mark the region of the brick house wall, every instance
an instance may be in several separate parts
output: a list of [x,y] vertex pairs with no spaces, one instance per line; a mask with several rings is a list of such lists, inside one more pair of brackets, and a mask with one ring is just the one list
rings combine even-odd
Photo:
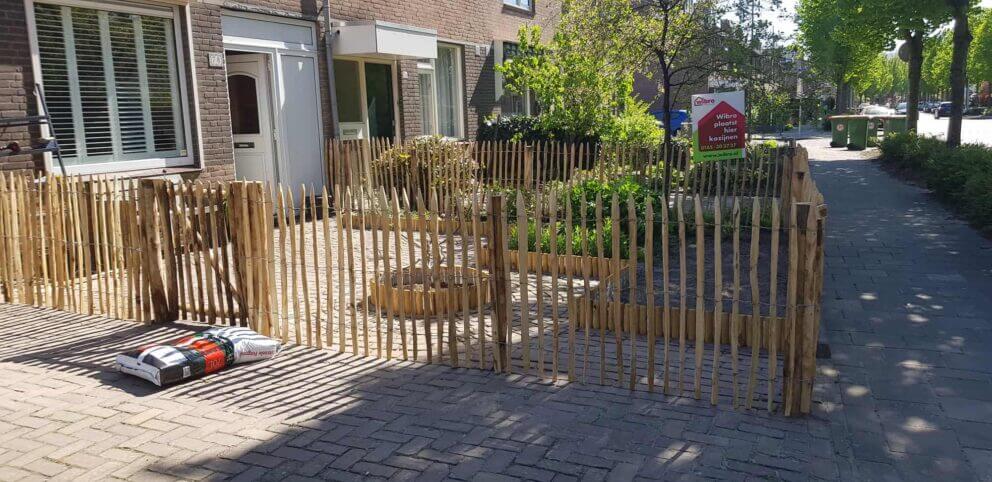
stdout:
[[[33,89],[34,85],[28,36],[23,0],[0,0],[0,118],[22,117],[35,114]],[[28,145],[32,137],[38,135],[38,130],[25,127],[0,127],[0,147],[5,146],[8,142],[15,141],[24,146]],[[0,158],[0,170],[29,169],[42,166],[30,156],[21,155]]]
[[[425,0],[397,2],[346,0],[331,2],[331,17],[338,20],[382,20],[438,30],[438,42],[459,44],[463,47],[463,59],[465,114],[465,133],[467,138],[474,138],[478,127],[484,119],[499,110],[495,95],[493,41],[515,41],[520,27],[524,25],[539,25],[547,32],[554,28],[560,11],[558,2],[535,0],[535,12],[524,12],[504,5],[501,0],[467,0],[444,2]],[[404,137],[421,135],[419,86],[416,75],[416,62],[412,60],[400,61],[400,69],[408,74],[406,79],[400,78],[401,131]],[[487,47],[485,56],[476,55],[476,44]]]
[[[331,17],[336,21],[381,20],[436,30],[439,42],[456,44],[462,47],[462,60],[465,137],[473,139],[481,122],[499,109],[495,93],[493,41],[515,40],[520,26],[528,24],[540,25],[550,32],[557,20],[559,7],[556,1],[535,0],[535,12],[525,12],[503,5],[502,0],[462,0],[446,2],[423,0],[400,2],[353,0],[331,1]],[[324,133],[328,137],[333,133],[323,25],[320,0],[246,0],[235,2],[220,0],[190,0],[189,21],[177,19],[184,28],[183,49],[187,36],[192,38],[192,54],[185,67],[190,104],[189,108],[192,137],[187,147],[197,158],[202,150],[203,159],[197,159],[203,171],[183,176],[205,180],[231,180],[234,175],[234,159],[225,69],[208,67],[208,54],[224,52],[221,18],[225,11],[247,11],[311,21],[318,25],[320,86]],[[30,48],[23,0],[0,0],[0,112],[1,118],[36,114]],[[397,64],[399,119],[398,131],[403,138],[423,134],[420,118],[421,104],[415,59],[401,59]],[[0,169],[43,167],[39,157],[18,156],[0,159]],[[16,130],[3,130],[0,140],[25,142],[33,135],[23,128]],[[196,94],[194,98],[191,65],[195,65]],[[197,138],[196,121],[197,108],[202,138]],[[476,46],[484,46],[484,55],[478,55]]]

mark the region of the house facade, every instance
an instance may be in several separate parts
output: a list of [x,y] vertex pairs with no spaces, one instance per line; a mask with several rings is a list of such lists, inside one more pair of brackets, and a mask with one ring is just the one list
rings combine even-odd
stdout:
[[[13,140],[25,147],[55,133],[67,173],[131,176],[173,175],[206,180],[250,179],[312,185],[324,182],[324,140],[384,137],[404,139],[431,133],[471,140],[483,119],[496,113],[527,113],[530,100],[503,92],[495,67],[513,47],[520,26],[533,23],[551,31],[559,13],[558,4],[536,0],[479,0],[392,2],[366,2],[354,0],[249,1],[199,0],[135,1],[51,0],[0,0],[0,119],[36,115],[43,111],[35,85],[43,91],[52,126],[0,128],[0,148]],[[0,169],[61,169],[53,156],[36,154],[0,157]]]

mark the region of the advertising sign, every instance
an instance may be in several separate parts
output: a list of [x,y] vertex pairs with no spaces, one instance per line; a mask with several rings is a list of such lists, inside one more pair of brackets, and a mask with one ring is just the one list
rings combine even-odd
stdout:
[[692,95],[693,149],[693,158],[696,162],[712,160],[743,158],[745,154],[746,128],[744,91]]

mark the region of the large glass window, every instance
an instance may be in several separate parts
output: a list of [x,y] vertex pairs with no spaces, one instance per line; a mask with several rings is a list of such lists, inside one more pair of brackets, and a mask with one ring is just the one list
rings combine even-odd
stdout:
[[186,156],[176,45],[172,18],[38,3],[34,8],[43,84],[54,127],[66,165],[91,164]]
[[437,59],[421,61],[418,65],[418,76],[421,94],[423,133],[428,134],[438,134],[448,137],[460,138],[464,136],[462,116],[462,86],[461,51],[459,47],[447,45],[439,45]]

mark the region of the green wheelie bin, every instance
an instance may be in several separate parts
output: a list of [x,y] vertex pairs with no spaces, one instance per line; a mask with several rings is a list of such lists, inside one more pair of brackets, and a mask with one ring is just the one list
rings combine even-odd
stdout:
[[867,146],[869,116],[857,115],[855,116],[849,116],[847,121],[848,139],[847,148],[850,150],[864,150]]
[[892,115],[890,116],[881,116],[878,118],[882,121],[882,125],[884,129],[884,135],[887,136],[892,133],[903,133],[907,132],[907,119],[905,115]]
[[878,146],[878,132],[881,121],[875,117],[870,117],[868,121],[867,128],[868,146]]
[[843,147],[847,145],[848,133],[848,124],[847,120],[849,116],[838,115],[829,117],[831,123],[832,139],[830,145],[832,147]]

